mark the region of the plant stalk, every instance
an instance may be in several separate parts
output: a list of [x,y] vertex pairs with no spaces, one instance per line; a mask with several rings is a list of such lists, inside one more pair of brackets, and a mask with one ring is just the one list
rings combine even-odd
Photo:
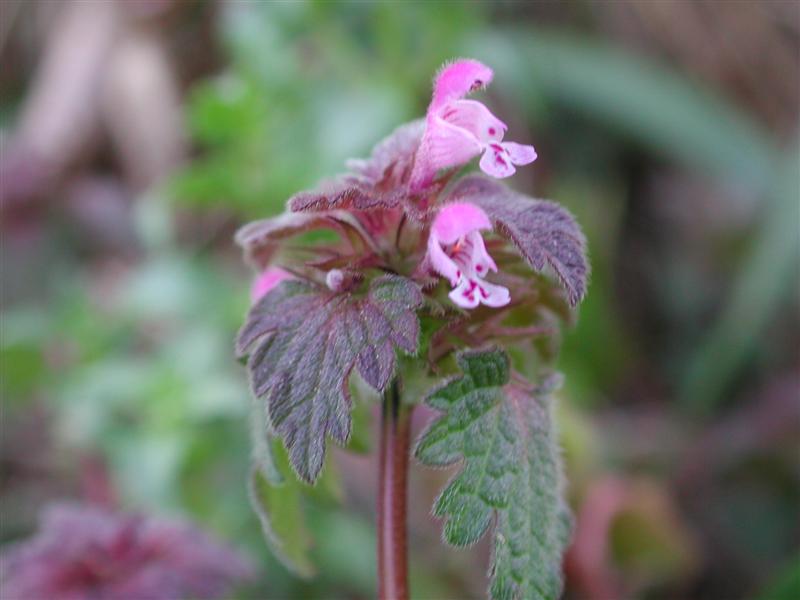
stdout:
[[407,481],[409,458],[409,448],[411,407],[402,405],[400,398],[399,383],[396,378],[386,391],[383,398],[378,475],[378,596],[380,600],[408,600],[407,537],[406,529]]

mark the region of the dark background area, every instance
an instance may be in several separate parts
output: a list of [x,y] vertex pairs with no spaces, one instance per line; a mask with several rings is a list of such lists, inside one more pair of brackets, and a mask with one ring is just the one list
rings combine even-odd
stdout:
[[[0,9],[0,239],[2,243],[0,367],[3,402],[0,468],[0,541],[9,542],[30,534],[40,508],[54,499],[73,499],[188,517],[256,557],[262,580],[239,594],[243,598],[369,598],[375,596],[374,471],[370,457],[337,453],[341,501],[308,500],[318,577],[305,581],[292,576],[267,551],[244,491],[249,458],[247,376],[233,358],[232,340],[247,306],[250,278],[231,239],[241,222],[278,213],[290,195],[340,171],[346,158],[363,155],[398,124],[425,114],[432,74],[444,60],[458,56],[474,57],[495,68],[495,81],[483,98],[509,123],[511,139],[536,146],[540,159],[510,180],[519,191],[560,201],[575,214],[588,236],[594,276],[575,325],[566,333],[559,368],[567,375],[557,409],[577,530],[566,560],[566,599],[800,599],[800,320],[798,308],[799,209],[800,4],[794,1],[338,2],[2,1]],[[411,486],[412,591],[422,599],[483,597],[488,543],[467,550],[444,549],[429,507],[448,474],[413,467]]]

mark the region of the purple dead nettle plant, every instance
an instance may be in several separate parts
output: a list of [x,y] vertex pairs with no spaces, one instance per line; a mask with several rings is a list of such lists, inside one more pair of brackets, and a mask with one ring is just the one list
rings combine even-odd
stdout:
[[[489,597],[555,599],[562,591],[561,558],[569,537],[571,516],[563,498],[562,471],[549,398],[559,379],[549,368],[556,353],[559,328],[585,294],[588,272],[584,238],[571,215],[556,203],[528,198],[498,181],[537,158],[532,146],[503,141],[508,127],[482,103],[465,97],[492,82],[493,70],[475,60],[459,60],[444,66],[435,79],[433,95],[425,120],[405,124],[376,146],[369,159],[349,161],[349,172],[290,199],[285,214],[242,227],[236,238],[258,275],[253,290],[254,302],[237,339],[237,353],[246,359],[255,400],[253,499],[269,541],[289,566],[305,573],[295,536],[286,533],[286,512],[271,514],[282,492],[298,494],[279,469],[280,454],[304,483],[316,484],[323,470],[327,437],[346,447],[351,437],[352,394],[368,387],[382,395],[383,422],[379,439],[378,540],[379,597],[407,598],[405,518],[410,419],[414,405],[422,401],[441,413],[417,440],[413,453],[421,463],[439,468],[458,463],[460,468],[436,501],[433,514],[445,519],[443,537],[450,545],[466,546],[478,541],[492,524],[493,551],[489,577]],[[335,242],[301,242],[291,239],[322,228],[334,232]],[[455,177],[457,169],[477,157],[483,174]]]

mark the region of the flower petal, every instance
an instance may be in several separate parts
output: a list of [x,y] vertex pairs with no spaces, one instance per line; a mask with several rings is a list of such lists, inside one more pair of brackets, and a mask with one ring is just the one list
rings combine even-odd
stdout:
[[263,271],[254,281],[251,290],[251,301],[254,305],[257,302],[280,283],[285,280],[293,278],[290,273],[278,267],[271,267]]
[[444,205],[437,214],[432,225],[431,233],[441,244],[453,244],[460,238],[474,231],[491,229],[492,225],[486,213],[479,207],[471,203],[455,202]]
[[418,153],[411,178],[413,183],[425,184],[431,180],[438,170],[450,167],[459,166],[469,161],[482,152],[483,146],[480,142],[472,133],[465,129],[451,124],[434,116],[428,119],[427,129]]
[[507,288],[484,281],[480,281],[478,285],[480,298],[479,299],[482,304],[492,307],[501,307],[507,305],[510,301],[510,296],[509,291]]
[[435,109],[451,101],[459,99],[471,91],[484,87],[490,83],[493,77],[493,71],[487,66],[475,60],[469,59],[461,59],[444,66],[437,75],[434,82],[433,97],[430,109]]
[[472,267],[480,277],[485,277],[489,270],[498,271],[496,264],[485,248],[484,240],[479,232],[474,231],[466,235],[467,239],[471,246],[471,261]]
[[476,308],[480,302],[480,294],[476,282],[470,279],[462,278],[461,282],[447,295],[451,300],[460,307],[470,309]]
[[456,286],[461,276],[461,271],[454,261],[445,253],[435,235],[431,234],[428,240],[428,259],[433,269],[442,276],[447,278],[452,286]]
[[517,165],[526,165],[536,160],[537,154],[533,146],[529,145],[524,145],[513,142],[504,142],[501,145],[507,153],[513,163]]
[[440,119],[471,132],[481,143],[498,142],[502,139],[508,126],[499,119],[482,103],[474,100],[459,100],[443,106],[439,112]]
[[504,178],[510,176],[515,173],[516,169],[513,165],[508,152],[498,144],[492,143],[486,149],[480,161],[479,166],[486,173],[497,178]]

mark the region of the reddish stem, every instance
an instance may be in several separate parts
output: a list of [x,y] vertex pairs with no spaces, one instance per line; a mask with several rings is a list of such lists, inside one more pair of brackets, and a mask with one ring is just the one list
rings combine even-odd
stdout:
[[383,401],[378,480],[378,596],[380,600],[408,600],[406,518],[407,479],[409,456],[409,442],[411,407],[401,405],[398,383],[396,379],[386,391]]

